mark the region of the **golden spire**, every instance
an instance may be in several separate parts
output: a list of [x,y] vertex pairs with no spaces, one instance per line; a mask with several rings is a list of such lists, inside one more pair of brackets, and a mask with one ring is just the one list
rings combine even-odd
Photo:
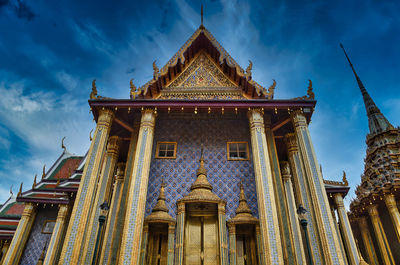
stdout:
[[212,189],[212,187],[210,183],[208,182],[207,177],[207,172],[205,168],[204,161],[203,153],[203,149],[201,149],[201,152],[200,165],[197,171],[197,178],[191,187],[191,190],[203,188],[201,189],[207,189],[211,191]]
[[165,191],[165,185],[163,180],[160,187],[160,191],[156,205],[153,207],[152,212],[150,215],[145,218],[145,221],[150,222],[163,222],[174,223],[176,219],[174,219],[169,215],[165,200],[166,200]]
[[240,187],[239,205],[236,210],[236,214],[237,216],[241,214],[250,214],[252,213],[251,210],[248,205],[245,195],[244,191],[244,187],[242,183],[241,182]]
[[22,193],[22,190],[23,182],[21,182],[19,191],[17,195],[18,198]]

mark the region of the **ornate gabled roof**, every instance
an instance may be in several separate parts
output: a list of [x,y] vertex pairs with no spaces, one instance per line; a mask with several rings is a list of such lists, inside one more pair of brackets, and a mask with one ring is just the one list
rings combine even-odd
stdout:
[[160,92],[176,80],[176,78],[182,76],[182,73],[189,67],[200,51],[206,52],[217,67],[221,70],[223,74],[231,80],[233,86],[240,90],[244,97],[254,99],[261,98],[273,99],[274,91],[276,84],[275,80],[268,90],[253,80],[251,74],[252,66],[251,62],[245,71],[227,52],[208,30],[202,24],[171,59],[160,69],[159,69],[154,61],[153,66],[153,79],[137,89],[131,81],[131,99],[142,98],[159,98]]
[[25,206],[24,203],[18,202],[17,202],[15,197],[12,193],[10,197],[0,208],[0,239],[11,239],[13,236],[17,227]]
[[82,173],[81,169],[82,165],[83,157],[77,156],[70,153],[64,149],[63,153],[60,156],[47,172],[45,171],[45,167],[43,167],[43,172],[41,180],[36,184],[36,176],[32,188],[32,189],[19,193],[16,199],[20,202],[24,202],[51,203],[68,203],[69,199],[68,192],[73,192],[78,190],[80,177]]

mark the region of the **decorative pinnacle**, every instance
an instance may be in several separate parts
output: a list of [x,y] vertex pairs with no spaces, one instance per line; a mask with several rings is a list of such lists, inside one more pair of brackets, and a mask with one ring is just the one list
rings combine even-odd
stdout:
[[37,184],[36,180],[37,182],[37,173],[34,178],[33,185],[32,183],[32,188],[33,190],[36,186]]
[[204,162],[203,151],[203,147],[201,150],[201,157],[199,161],[200,163],[200,165],[197,171],[197,176],[202,175],[206,175],[207,173],[206,169],[205,168]]
[[207,189],[211,191],[212,189],[212,187],[210,183],[208,182],[207,177],[207,172],[205,168],[204,161],[203,153],[203,149],[202,147],[201,152],[200,165],[197,171],[197,177],[194,183],[192,184],[191,189],[191,190],[200,189]]
[[168,213],[168,209],[165,202],[166,198],[165,193],[165,185],[163,181],[162,182],[160,187],[160,191],[157,202],[152,211],[153,212],[161,211],[166,212]]
[[356,72],[353,65],[350,60],[342,44],[340,44],[341,49],[342,48],[345,55],[348,61],[353,72],[363,97],[363,99],[367,114],[368,117],[370,133],[375,134],[384,131],[388,129],[392,129],[394,128],[384,116],[374,102],[368,93],[359,77]]
[[17,195],[18,198],[22,193],[23,182],[21,182],[19,191]]
[[203,26],[203,4],[201,4],[201,26]]
[[67,150],[64,144],[64,141],[66,137],[64,136],[62,139],[61,144],[61,148],[64,149],[64,154]]
[[42,175],[42,181],[44,179],[45,175],[46,175],[45,170],[46,165],[43,166]]
[[244,187],[242,183],[240,185],[240,190],[239,205],[236,210],[236,214],[247,213],[251,214],[252,213],[247,203],[247,202],[244,191]]
[[346,172],[344,170],[343,172],[342,181],[344,185],[348,186],[348,181],[346,176]]
[[95,82],[96,82],[96,80],[95,78],[92,82],[92,90],[90,94],[90,99],[96,99],[97,97],[97,90]]

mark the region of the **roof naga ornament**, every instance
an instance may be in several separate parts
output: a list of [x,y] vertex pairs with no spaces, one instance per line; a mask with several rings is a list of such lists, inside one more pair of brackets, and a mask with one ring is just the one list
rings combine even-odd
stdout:
[[17,195],[18,198],[22,193],[23,182],[21,182],[18,194]]
[[249,60],[249,64],[247,68],[246,67],[245,75],[247,80],[251,80],[252,76],[252,68],[253,64],[251,60]]
[[46,174],[45,173],[45,167],[46,165],[43,166],[42,174],[42,178],[43,180]]
[[95,81],[96,83],[96,79],[95,78],[92,82],[92,90],[90,94],[90,99],[94,99],[98,98],[96,85]]
[[315,95],[313,91],[312,82],[313,81],[309,80],[309,84],[307,92],[308,99],[315,99]]
[[37,173],[34,178],[33,185],[32,183],[32,188],[33,190],[36,186],[37,184],[36,180],[37,182]]
[[133,83],[133,77],[130,81],[130,95],[131,99],[135,99],[141,92],[141,91],[137,89],[137,88]]
[[268,91],[267,95],[268,99],[273,99],[274,97],[274,91],[276,87],[276,82],[273,78],[273,83],[268,89]]
[[342,181],[345,186],[348,186],[348,181],[346,176],[346,172],[344,170],[343,172]]
[[64,136],[62,139],[61,144],[61,148],[64,149],[64,153],[68,151],[67,150],[64,144],[64,141],[66,137]]
[[160,72],[159,69],[156,64],[156,60],[155,60],[152,65],[153,67],[153,77],[155,81],[159,76]]

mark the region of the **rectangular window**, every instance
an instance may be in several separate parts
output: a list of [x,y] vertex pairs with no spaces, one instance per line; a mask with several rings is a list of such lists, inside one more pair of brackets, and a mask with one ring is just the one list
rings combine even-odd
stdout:
[[157,142],[156,153],[156,158],[167,159],[175,159],[176,157],[177,143],[175,142]]
[[248,160],[249,158],[249,152],[248,143],[246,142],[228,142],[227,145],[227,152],[228,160]]

